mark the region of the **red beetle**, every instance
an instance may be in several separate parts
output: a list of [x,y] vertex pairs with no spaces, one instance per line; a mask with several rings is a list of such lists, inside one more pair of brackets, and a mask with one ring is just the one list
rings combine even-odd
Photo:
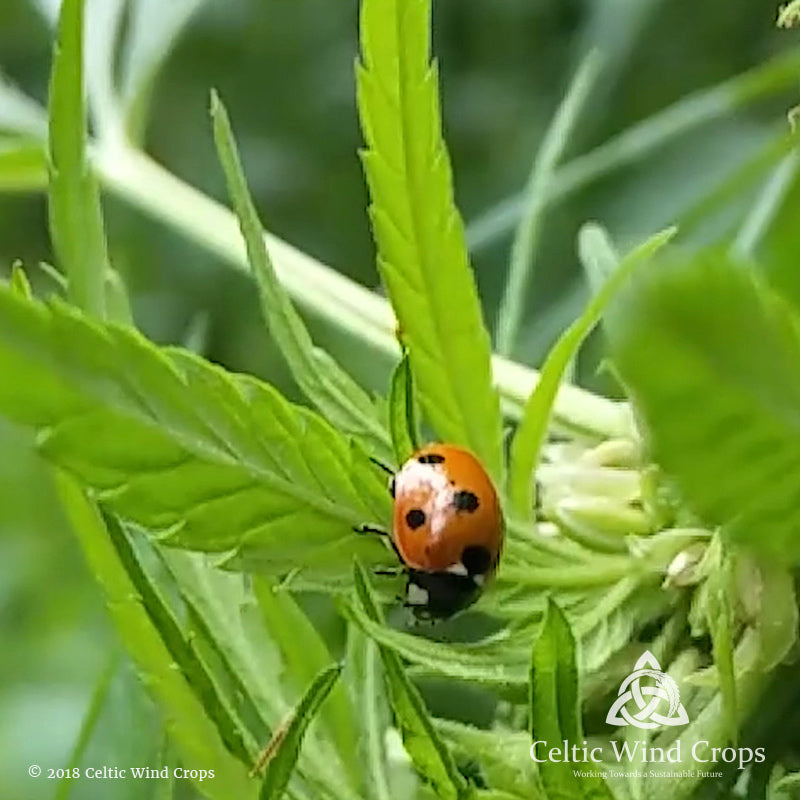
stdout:
[[496,570],[503,542],[504,522],[496,491],[488,475],[478,459],[468,451],[455,445],[437,443],[425,446],[404,463],[392,480],[394,503],[391,537],[392,543],[407,572],[406,604],[420,617],[448,617],[472,604],[477,598],[486,582]]

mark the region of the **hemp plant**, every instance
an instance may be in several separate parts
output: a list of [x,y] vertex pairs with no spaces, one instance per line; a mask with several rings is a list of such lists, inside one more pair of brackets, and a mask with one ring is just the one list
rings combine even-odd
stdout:
[[[595,291],[583,314],[559,337],[538,374],[494,356],[472,273],[441,122],[436,64],[430,60],[430,0],[362,0],[357,88],[377,263],[395,317],[398,346],[384,307],[264,232],[251,199],[227,112],[218,94],[210,95],[214,138],[267,326],[307,404],[293,404],[263,380],[226,370],[185,349],[156,346],[137,331],[121,280],[108,260],[98,184],[154,211],[241,261],[231,217],[151,163],[135,145],[155,69],[197,2],[179,2],[165,24],[165,41],[145,70],[134,60],[122,93],[94,91],[97,141],[87,141],[83,72],[84,3],[63,0],[50,85],[47,174],[51,232],[66,297],[34,298],[20,265],[0,290],[0,414],[35,430],[38,450],[51,465],[62,504],[105,599],[117,633],[162,716],[167,762],[180,766],[198,794],[210,798],[526,800],[533,798],[688,798],[706,791],[700,776],[689,772],[670,781],[578,773],[562,764],[534,763],[529,753],[532,740],[575,745],[620,735],[602,722],[618,686],[646,649],[680,690],[690,724],[683,728],[633,733],[663,748],[701,740],[718,749],[748,737],[747,722],[796,644],[798,614],[792,573],[800,557],[797,529],[800,326],[798,311],[747,264],[725,252],[675,255],[675,227],[657,233],[620,257],[603,227],[589,222],[579,233],[578,250]],[[383,542],[355,532],[364,523],[389,526],[392,503],[376,461],[396,468],[412,451],[421,420],[428,436],[467,447],[479,457],[502,494],[508,534],[498,575],[463,621],[468,637],[401,625],[395,608],[397,558]],[[511,353],[521,314],[514,288],[528,285],[538,228],[558,174],[556,163],[599,68],[592,55],[578,71],[512,218],[521,217],[499,336],[503,352]],[[312,338],[286,289],[398,358],[386,397],[372,397]],[[604,314],[613,365],[634,404],[607,401],[562,383],[579,347]],[[495,715],[490,729],[432,715],[419,686],[434,677],[489,696]],[[343,654],[335,656],[295,596],[309,590],[329,597],[347,626]],[[777,759],[746,766],[749,786],[770,785],[776,799],[794,779]],[[41,180],[43,166],[29,141],[19,180]],[[737,764],[721,763],[724,791],[742,790]],[[122,0],[104,6],[105,22],[119,34]],[[584,177],[615,156],[612,148],[583,163]],[[79,766],[92,731],[90,714],[71,764]],[[794,154],[795,140],[781,137],[775,158]],[[647,141],[668,136],[657,119]],[[737,83],[727,101],[745,102]],[[769,706],[773,723],[786,708]],[[800,681],[786,683],[796,699]]]

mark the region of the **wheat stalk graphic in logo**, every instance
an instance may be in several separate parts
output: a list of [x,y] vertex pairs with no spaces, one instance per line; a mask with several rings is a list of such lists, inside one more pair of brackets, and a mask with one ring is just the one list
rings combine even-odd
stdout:
[[[631,725],[641,729],[652,729],[664,726],[678,726],[688,724],[689,720],[685,709],[680,700],[679,689],[673,678],[663,672],[658,661],[652,653],[646,651],[635,664],[633,672],[624,679],[618,691],[618,696],[609,711],[606,720],[608,724],[620,726]],[[642,678],[651,678],[656,685],[642,684]],[[657,709],[666,702],[668,711],[664,715]]]

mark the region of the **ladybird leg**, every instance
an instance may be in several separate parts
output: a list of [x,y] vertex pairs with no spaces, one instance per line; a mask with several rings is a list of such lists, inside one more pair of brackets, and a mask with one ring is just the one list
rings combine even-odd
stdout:
[[369,460],[378,467],[389,475],[394,476],[395,470],[391,468],[387,465],[379,460],[369,455]]
[[401,566],[390,568],[377,568],[372,570],[372,574],[376,576],[385,576],[396,577],[401,574],[405,571],[405,567]]
[[354,532],[364,535],[377,535],[383,537],[389,537],[389,532],[382,528],[366,524],[353,527]]
[[397,546],[391,536],[390,533],[383,529],[365,524],[366,525],[356,526],[352,529],[360,535],[378,535],[387,541],[390,545],[397,558],[402,562],[403,558]]
[[394,498],[395,494],[395,471],[382,462],[370,456],[369,459],[389,476],[388,488],[391,496]]

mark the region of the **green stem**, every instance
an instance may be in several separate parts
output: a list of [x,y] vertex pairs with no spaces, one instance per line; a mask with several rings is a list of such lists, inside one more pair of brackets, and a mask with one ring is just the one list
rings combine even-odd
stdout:
[[[93,160],[99,179],[106,188],[149,215],[179,231],[202,247],[218,256],[227,264],[249,274],[246,252],[236,218],[229,209],[182,181],[141,152],[119,142],[108,141],[97,148]],[[401,357],[395,334],[396,323],[388,301],[267,232],[265,237],[278,277],[295,300],[305,308],[365,342],[390,362]],[[555,405],[554,422],[561,430],[597,438],[625,436],[632,428],[627,404],[612,401],[566,384],[559,393]],[[494,375],[508,414],[517,417],[539,378],[537,371],[496,355],[493,359]]]

